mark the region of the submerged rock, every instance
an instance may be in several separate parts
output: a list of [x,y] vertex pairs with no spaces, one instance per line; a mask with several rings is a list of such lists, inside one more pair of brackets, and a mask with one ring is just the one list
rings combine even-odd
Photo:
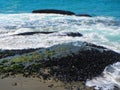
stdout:
[[70,11],[61,10],[49,9],[44,9],[42,10],[35,10],[31,12],[34,13],[46,13],[51,14],[49,13],[57,14],[70,15],[74,15],[76,14]]
[[76,16],[85,17],[93,17],[91,15],[87,14],[76,14]]
[[[68,36],[75,37],[79,37],[83,36],[81,33],[77,32],[64,32],[66,33],[58,34],[58,36]],[[50,34],[55,33],[57,36],[56,32],[26,32],[24,33],[13,34],[16,35],[22,35],[23,36],[28,35],[41,34]]]
[[68,36],[75,37],[79,37],[83,36],[81,33],[77,32],[66,32],[62,34],[59,35],[62,36]]
[[25,33],[14,34],[17,35],[27,35],[40,34],[50,34],[55,32],[23,32]]

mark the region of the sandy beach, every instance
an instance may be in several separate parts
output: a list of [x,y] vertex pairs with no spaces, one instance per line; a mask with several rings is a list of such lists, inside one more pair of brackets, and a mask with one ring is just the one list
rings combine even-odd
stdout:
[[15,77],[10,77],[2,79],[0,79],[0,90],[65,90],[62,83],[60,82],[55,83],[55,82],[51,80],[47,81],[43,81],[38,78],[34,78],[30,77],[31,78],[26,78],[21,76],[17,76]]
[[93,87],[89,87],[83,86],[85,85],[81,82],[65,83],[64,83],[60,81],[56,81],[51,79],[52,80],[43,80],[39,78],[35,77],[36,78],[31,77],[27,77],[27,78],[20,75],[18,75],[14,77],[13,76],[2,79],[0,79],[0,90],[80,90],[78,89],[83,90],[94,90]]

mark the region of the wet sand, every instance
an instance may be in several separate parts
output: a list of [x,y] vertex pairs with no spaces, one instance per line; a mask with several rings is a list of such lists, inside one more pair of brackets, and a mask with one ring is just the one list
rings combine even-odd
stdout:
[[27,78],[20,76],[16,76],[18,77],[10,77],[2,79],[0,79],[0,90],[65,90],[65,88],[64,88],[62,83],[60,82],[55,83],[53,80],[45,81],[38,79],[40,78],[35,78],[29,77],[31,78]]

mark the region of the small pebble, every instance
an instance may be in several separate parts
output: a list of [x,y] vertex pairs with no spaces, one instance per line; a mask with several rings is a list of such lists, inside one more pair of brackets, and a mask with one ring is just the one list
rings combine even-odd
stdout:
[[51,88],[55,85],[52,84],[50,85],[47,86]]
[[16,82],[11,85],[13,86],[17,86],[17,83]]

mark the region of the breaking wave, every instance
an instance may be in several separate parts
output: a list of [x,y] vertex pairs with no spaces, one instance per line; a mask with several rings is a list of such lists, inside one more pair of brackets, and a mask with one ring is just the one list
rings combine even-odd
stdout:
[[95,86],[95,89],[98,90],[120,90],[120,62],[118,62],[114,64],[106,67],[104,71],[102,76],[97,77],[91,80],[88,80],[86,84],[86,85],[91,86]]
[[[66,42],[79,41],[85,41],[100,45],[102,45],[118,51],[120,50],[120,26],[120,20],[118,20],[113,17],[86,17],[68,16],[64,15],[46,14],[31,14],[25,13],[27,14],[0,14],[0,48],[3,49],[15,49],[30,48],[47,47],[51,46],[55,44],[58,44]],[[56,32],[51,34],[46,35],[42,34],[36,34],[29,36],[17,36],[16,34],[28,32],[42,32],[40,31],[49,32]],[[65,36],[67,37],[59,36],[58,35],[58,34],[62,34],[65,32],[78,32],[84,35],[83,36],[83,37],[71,37]]]

